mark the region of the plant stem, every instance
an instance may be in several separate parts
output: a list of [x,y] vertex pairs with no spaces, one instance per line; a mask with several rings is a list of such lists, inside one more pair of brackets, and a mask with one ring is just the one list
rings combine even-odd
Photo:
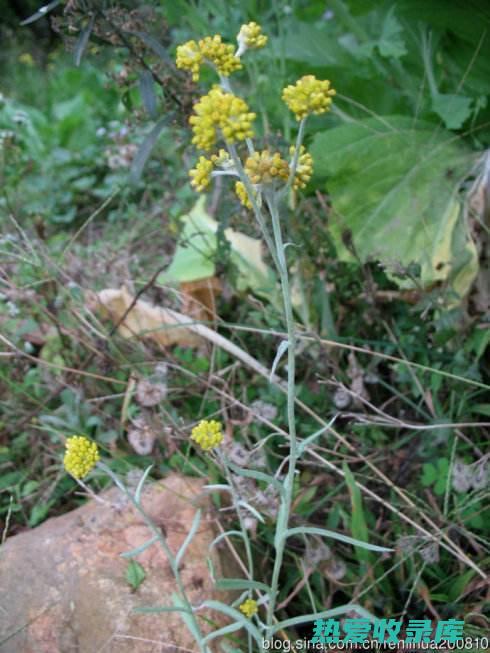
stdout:
[[273,232],[283,297],[288,339],[287,396],[287,406],[288,426],[290,445],[288,472],[285,481],[280,511],[285,515],[284,521],[278,520],[278,527],[284,528],[283,532],[276,533],[275,543],[276,549],[271,585],[271,592],[267,614],[267,638],[270,639],[270,633],[279,589],[278,587],[286,540],[285,533],[287,529],[292,502],[294,482],[297,459],[297,444],[295,420],[295,355],[296,339],[287,265],[278,209],[278,195],[271,193],[266,195],[266,199],[272,219]]
[[196,631],[199,635],[198,645],[201,653],[210,653],[208,647],[200,643],[204,637],[194,613],[193,608],[187,596],[185,588],[183,584],[175,557],[169,547],[166,539],[159,528],[154,524],[141,505],[120,480],[105,463],[100,462],[96,465],[102,469],[112,480],[128,499],[158,541],[162,547],[167,557],[179,591],[180,597],[193,624]]

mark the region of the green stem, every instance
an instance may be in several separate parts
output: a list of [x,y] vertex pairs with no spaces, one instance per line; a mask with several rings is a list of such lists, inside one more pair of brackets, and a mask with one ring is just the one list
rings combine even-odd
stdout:
[[[297,459],[297,443],[295,419],[295,355],[296,341],[294,320],[287,265],[277,203],[277,194],[267,194],[266,199],[271,215],[276,252],[278,260],[287,329],[288,345],[287,394],[287,406],[288,426],[290,445],[288,472],[285,481],[280,510],[286,517],[282,527],[287,530],[292,503],[294,482]],[[267,614],[267,638],[271,637],[271,630],[279,588],[279,580],[284,554],[286,540],[284,533],[276,533],[276,552],[272,574],[271,591]]]
[[256,218],[277,269],[279,269],[279,265],[275,245],[266,224],[260,208],[257,202],[253,188],[248,176],[245,171],[236,150],[235,146],[227,143],[227,147],[230,155],[241,180],[245,187]]
[[140,504],[120,480],[105,463],[100,462],[96,465],[103,470],[112,480],[128,499],[162,547],[167,557],[177,585],[181,598],[199,636],[198,645],[201,653],[210,653],[208,647],[200,643],[204,637],[194,613],[192,605],[187,597],[186,592],[175,557],[169,547],[167,542],[160,529],[156,526]]

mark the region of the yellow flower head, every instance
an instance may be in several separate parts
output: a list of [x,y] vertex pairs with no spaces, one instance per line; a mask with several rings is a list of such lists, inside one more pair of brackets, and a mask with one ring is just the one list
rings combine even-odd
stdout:
[[92,469],[100,458],[97,445],[84,436],[72,436],[67,439],[65,444],[66,450],[63,462],[67,472],[71,474],[74,478],[81,479],[87,475]]
[[[293,189],[301,189],[305,187],[311,178],[313,171],[313,157],[306,151],[304,146],[301,146],[296,168],[293,184]],[[291,156],[294,157],[295,151],[295,147],[291,145],[290,152]]]
[[221,423],[214,420],[202,420],[197,426],[193,428],[191,435],[191,439],[198,444],[199,444],[204,451],[208,451],[220,445],[224,438],[223,437]]
[[177,68],[192,71],[192,78],[195,82],[199,80],[200,67],[203,62],[203,56],[198,45],[193,39],[177,47],[176,54],[176,62]]
[[252,209],[252,204],[249,198],[245,185],[240,181],[235,182],[235,192],[242,205],[249,209]]
[[287,180],[289,173],[289,165],[281,156],[278,152],[272,154],[267,149],[260,152],[256,152],[252,155],[248,157],[245,163],[245,170],[253,184],[265,184],[270,183],[277,179]]
[[240,610],[246,617],[250,618],[257,613],[258,609],[257,602],[254,600],[249,598],[243,603],[239,607]]
[[306,75],[297,81],[295,85],[289,85],[283,91],[282,97],[284,101],[290,109],[295,115],[297,120],[301,120],[311,113],[318,114],[322,114],[328,110],[332,102],[332,97],[336,93],[334,89],[330,88],[330,82],[327,80],[322,81],[317,79],[312,75]]
[[211,174],[213,167],[213,162],[205,157],[204,156],[200,156],[199,160],[195,167],[189,171],[189,175],[191,178],[191,184],[198,192],[202,192],[209,186],[211,179]]
[[262,27],[255,22],[250,22],[250,23],[242,25],[237,36],[237,41],[242,52],[248,49],[257,49],[262,48],[266,45],[268,38],[266,35],[262,34]]
[[212,37],[207,37],[199,41],[199,49],[203,57],[214,65],[219,74],[224,76],[228,76],[235,71],[241,69],[242,65],[239,59],[234,53],[234,48],[232,45],[223,43],[219,34]]
[[216,85],[196,103],[194,109],[195,113],[189,119],[194,135],[192,142],[198,147],[205,150],[209,150],[214,146],[220,135],[230,144],[253,136],[252,123],[256,115],[249,111],[249,107],[244,100],[230,93],[224,92],[220,87]]

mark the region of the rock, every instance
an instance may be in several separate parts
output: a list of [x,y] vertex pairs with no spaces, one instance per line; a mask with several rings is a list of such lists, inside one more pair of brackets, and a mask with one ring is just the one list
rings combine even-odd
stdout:
[[[151,537],[147,528],[117,487],[101,495],[104,504],[94,500],[63,516],[51,519],[34,529],[9,538],[0,550],[0,652],[5,653],[168,653],[180,651],[197,651],[197,646],[177,613],[135,614],[132,609],[138,606],[172,605],[171,597],[176,587],[167,559],[157,543],[135,558],[145,569],[146,578],[135,591],[124,578],[129,560],[120,557],[121,553],[136,548]],[[200,493],[204,481],[174,474],[148,487],[142,500],[145,510],[166,535],[171,550],[175,553],[188,533],[197,506],[210,509],[209,498]],[[182,568],[182,577],[191,603],[196,604],[211,597],[226,601],[223,593],[215,595],[206,562],[208,547],[215,535],[212,515],[204,510],[199,530],[187,551]],[[216,577],[224,576],[224,563],[213,551]],[[212,617],[219,626],[225,625],[216,612]],[[209,632],[209,626],[201,619],[203,632]]]

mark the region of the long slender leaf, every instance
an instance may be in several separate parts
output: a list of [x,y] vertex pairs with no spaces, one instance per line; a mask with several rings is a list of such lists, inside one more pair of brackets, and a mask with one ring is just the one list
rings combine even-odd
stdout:
[[269,378],[269,382],[273,383],[272,382],[273,378],[274,378],[276,369],[282,357],[287,350],[289,346],[289,341],[283,339],[279,345],[273,362]]
[[95,15],[92,15],[89,22],[81,31],[75,47],[74,53],[74,57],[75,65],[78,66],[80,65],[82,57],[88,43],[94,25],[95,19]]
[[174,62],[163,45],[152,36],[147,33],[139,31],[136,31],[131,33],[138,37],[151,49],[165,62],[173,67],[174,66]]
[[[203,603],[203,607],[207,607],[213,610],[216,610],[232,618],[237,623],[248,631],[258,644],[262,645],[262,635],[255,625],[239,611],[219,601],[210,600]],[[207,635],[202,642],[204,644],[218,636],[219,631],[216,631]]]
[[264,519],[258,510],[257,510],[247,502],[242,500],[241,499],[238,503],[239,506],[242,506],[246,509],[257,519],[262,523],[264,523]]
[[286,537],[297,535],[311,534],[334,539],[373,551],[382,552],[392,552],[394,549],[379,546],[358,540],[341,534],[336,532],[321,528],[303,526],[305,527],[295,527],[286,531]]
[[196,533],[199,527],[201,518],[202,511],[198,509],[194,516],[194,518],[190,529],[176,556],[176,560],[175,560],[177,568],[178,568],[182,560],[184,555],[187,548],[190,544]]
[[33,14],[28,18],[21,22],[20,25],[23,26],[27,25],[41,18],[46,16],[49,12],[55,8],[60,4],[62,0],[53,0],[53,1],[41,7],[38,11]]
[[[192,612],[188,610],[184,609],[179,611],[182,618],[188,629],[193,636],[196,642],[200,642],[202,635],[200,632],[195,619]],[[185,608],[183,601],[176,593],[172,593],[172,601],[176,607]]]
[[256,590],[261,591],[269,593],[271,588],[264,583],[256,581],[245,579],[227,578],[225,579],[219,579],[216,583],[216,589],[224,591],[231,590]]
[[130,558],[134,557],[138,555],[144,551],[152,545],[158,540],[157,536],[152,537],[152,538],[141,545],[133,549],[126,552],[120,554],[121,557],[126,558]]
[[177,607],[169,606],[143,606],[141,607],[134,608],[135,613],[143,614],[147,614],[173,612],[184,612],[190,614],[189,610],[184,607],[175,606]]
[[307,447],[311,444],[331,427],[335,421],[338,415],[334,415],[334,416],[329,423],[308,437],[299,444],[297,454],[299,458],[303,454]]
[[151,469],[152,469],[153,465],[150,465],[144,472],[138,483],[135,493],[134,498],[136,503],[140,505],[141,494],[144,484],[148,476]]
[[151,74],[148,70],[144,70],[140,73],[139,80],[139,87],[143,103],[150,117],[155,118],[157,111],[157,99],[156,97],[153,78]]
[[134,158],[131,168],[129,177],[130,183],[134,184],[138,182],[141,177],[144,167],[164,127],[171,121],[174,115],[173,111],[162,118],[155,124],[140,146]]
[[261,481],[273,486],[277,490],[282,493],[283,489],[283,485],[275,478],[272,476],[259,471],[251,470],[239,467],[233,464],[228,462],[228,467],[236,474],[243,477],[250,478]]
[[373,622],[375,618],[372,614],[362,607],[356,604],[346,604],[346,605],[324,611],[296,617],[282,621],[274,625],[272,629],[272,633],[304,623],[311,622],[320,619],[326,619],[352,612],[355,612],[363,618],[368,619]]
[[[364,515],[362,497],[358,486],[352,473],[347,464],[343,464],[343,469],[350,495],[351,501],[351,531],[354,538],[360,541],[368,542],[369,537],[368,530]],[[363,548],[356,548],[356,554],[359,561],[369,563],[372,559],[370,552]]]
[[246,539],[245,538],[244,534],[240,531],[236,530],[231,530],[220,534],[211,542],[209,546],[209,551],[223,539],[229,536],[235,535],[241,537],[242,539]]

